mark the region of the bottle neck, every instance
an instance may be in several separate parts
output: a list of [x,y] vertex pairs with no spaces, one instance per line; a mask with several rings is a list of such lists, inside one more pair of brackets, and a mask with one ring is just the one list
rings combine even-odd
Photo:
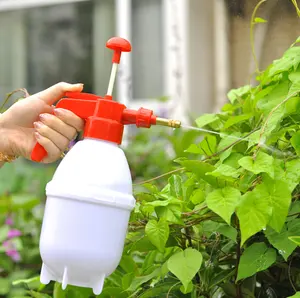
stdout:
[[86,137],[82,140],[90,142],[96,142],[101,143],[115,147],[119,147],[120,146],[116,143],[109,141],[96,138]]

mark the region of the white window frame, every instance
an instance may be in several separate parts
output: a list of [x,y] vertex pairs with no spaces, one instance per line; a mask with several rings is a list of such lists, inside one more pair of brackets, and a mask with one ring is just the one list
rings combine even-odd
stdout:
[[29,8],[47,6],[54,6],[52,5],[71,3],[78,2],[91,1],[89,0],[1,0],[0,3],[0,12],[3,11],[7,11],[24,9]]
[[[163,12],[163,37],[164,61],[162,66],[163,70],[164,80],[163,92],[162,96],[167,96],[170,100],[167,104],[149,98],[140,99],[131,97],[131,92],[132,76],[131,59],[134,59],[131,53],[123,53],[119,68],[120,72],[116,81],[117,87],[117,97],[118,101],[131,108],[136,109],[140,107],[148,108],[158,112],[161,106],[169,106],[176,103],[176,109],[172,111],[170,116],[175,116],[183,118],[185,114],[185,107],[188,99],[186,84],[187,75],[186,66],[186,33],[186,0],[161,0]],[[131,23],[132,21],[131,0],[116,0],[116,35],[131,40]],[[175,40],[173,29],[175,21],[177,24],[180,37],[180,41]],[[175,74],[178,67],[177,63],[181,63],[181,77],[178,79]],[[177,46],[181,58],[178,62],[178,57],[174,51],[174,46]],[[177,94],[177,89],[179,83],[182,91],[180,94]],[[172,5],[177,5],[175,13]]]

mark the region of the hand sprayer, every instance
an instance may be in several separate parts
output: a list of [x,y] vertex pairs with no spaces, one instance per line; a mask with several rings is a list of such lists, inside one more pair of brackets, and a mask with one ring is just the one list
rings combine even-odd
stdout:
[[[85,121],[83,140],[76,143],[59,165],[51,181],[47,184],[46,191],[47,198],[40,239],[40,252],[43,262],[40,279],[42,284],[48,284],[51,280],[61,282],[63,290],[69,285],[92,288],[95,295],[101,294],[105,278],[114,272],[121,259],[125,241],[130,214],[135,205],[135,200],[132,194],[132,180],[127,160],[123,151],[119,146],[122,141],[124,125],[134,124],[138,127],[148,128],[152,125],[161,125],[176,128],[181,126],[180,121],[156,117],[151,110],[141,108],[137,110],[127,109],[125,105],[112,100],[112,93],[115,79],[122,52],[131,52],[131,45],[127,40],[117,37],[109,39],[106,46],[114,51],[112,60],[113,64],[107,94],[103,97],[87,93],[75,92],[66,92],[66,97],[60,100],[56,107],[70,110]],[[48,154],[38,142],[33,149],[31,157],[33,161],[40,161]]]

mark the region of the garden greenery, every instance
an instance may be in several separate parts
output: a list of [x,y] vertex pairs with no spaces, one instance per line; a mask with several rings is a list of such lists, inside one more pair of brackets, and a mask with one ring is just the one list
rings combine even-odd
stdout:
[[[163,140],[159,131],[160,141],[171,145],[176,158],[174,164],[165,150],[153,148],[152,133],[139,134],[126,151],[134,176],[139,183],[135,188],[136,206],[131,215],[127,238],[121,262],[116,271],[106,279],[103,293],[98,297],[142,297],[300,297],[300,158],[300,36],[283,55],[280,59],[276,60],[264,71],[257,74],[258,86],[247,85],[228,93],[229,102],[224,105],[220,113],[203,115],[196,120],[197,127],[220,132],[220,136],[195,132],[174,132],[176,137],[167,135]],[[2,219],[8,221],[0,230],[0,241],[11,241],[10,248],[21,254],[21,261],[16,260],[13,254],[8,254],[7,245],[1,249],[6,256],[0,259],[1,274],[0,283],[0,294],[13,298],[30,297],[79,297],[93,297],[91,290],[69,286],[63,291],[59,283],[43,286],[39,284],[39,267],[38,238],[42,215],[41,195],[44,185],[53,173],[53,169],[28,172],[26,164],[22,167],[27,174],[19,173],[16,166],[5,166],[4,171],[14,171],[7,174],[7,179],[13,175],[14,182],[1,182],[2,191],[9,189],[0,199]],[[174,167],[168,176],[150,179],[164,169],[169,170]],[[40,193],[24,187],[32,184],[34,176]],[[21,230],[22,236],[16,234],[7,240],[8,230]],[[15,215],[14,224],[7,220],[13,214]],[[254,23],[265,21],[256,17]],[[141,177],[150,181],[140,183]],[[202,134],[201,141],[196,140]]]

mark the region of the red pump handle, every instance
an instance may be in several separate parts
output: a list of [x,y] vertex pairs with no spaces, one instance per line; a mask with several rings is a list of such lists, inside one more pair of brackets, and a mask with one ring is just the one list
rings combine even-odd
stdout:
[[[112,100],[111,96],[106,96],[103,98],[92,94],[76,92],[68,92],[65,94],[68,98],[61,99],[56,107],[70,110],[78,116],[86,121],[84,132],[84,137],[88,137],[106,140],[120,144],[122,139],[124,125],[129,124],[135,124],[139,127],[149,127],[153,124],[156,124],[156,117],[154,116],[152,111],[141,108],[139,111],[127,110],[125,106]],[[112,61],[114,63],[119,64],[122,51],[123,52],[131,52],[131,44],[125,39],[118,37],[113,37],[107,41],[106,46],[108,48],[114,50]],[[31,160],[39,162],[48,155],[46,151],[38,142],[33,149],[31,156]]]
[[[67,92],[66,95],[69,98],[64,98],[59,101],[56,107],[69,110],[86,121],[84,132],[84,137],[88,137],[98,139],[107,140],[115,143],[120,144],[122,139],[124,125],[134,124],[138,127],[143,127],[148,128],[152,125],[156,125],[156,116],[154,116],[152,110],[141,108],[137,111],[128,109],[123,105],[110,99],[110,97],[103,98],[92,94],[75,92]],[[46,151],[38,142],[33,149],[31,156],[32,161],[41,162],[47,155]]]
[[[79,117],[83,119],[87,119],[91,115],[92,115],[95,109],[96,101],[99,97],[95,95],[86,93],[74,92],[66,92],[66,97],[68,95],[74,99],[65,98],[59,101],[55,108],[69,109],[70,106],[72,106],[72,111]],[[31,155],[31,159],[34,161],[39,162],[47,156],[47,152],[42,145],[37,142],[32,151]],[[84,104],[81,102],[84,101]],[[84,105],[84,109],[82,108]],[[79,100],[73,100],[75,99]]]

